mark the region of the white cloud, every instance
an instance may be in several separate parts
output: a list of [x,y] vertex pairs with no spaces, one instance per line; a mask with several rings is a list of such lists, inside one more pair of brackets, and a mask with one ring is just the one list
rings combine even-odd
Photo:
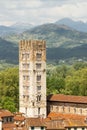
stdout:
[[9,24],[17,22],[23,21],[36,24],[40,24],[48,22],[53,22],[60,19],[64,17],[68,17],[77,20],[81,20],[86,21],[87,19],[87,1],[85,0],[3,0],[1,1],[0,2],[0,24]]

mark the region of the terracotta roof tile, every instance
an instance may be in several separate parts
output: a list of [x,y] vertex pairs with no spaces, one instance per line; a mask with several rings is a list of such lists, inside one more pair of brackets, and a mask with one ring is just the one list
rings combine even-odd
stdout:
[[70,114],[66,113],[68,114],[64,113],[60,113],[53,112],[49,113],[48,117],[51,119],[60,119],[58,118],[63,119],[75,119],[79,120],[82,119],[82,120],[86,118],[86,116],[82,115],[74,114]]
[[[45,118],[45,123],[47,127],[47,129],[65,129],[67,126],[67,128],[72,127],[86,127],[87,129],[87,123],[85,121],[86,116],[84,116],[73,114],[68,114],[58,113],[52,112],[48,115],[47,120]],[[48,119],[49,117],[49,121]]]
[[28,127],[29,126],[35,126],[37,127],[40,126],[38,127],[45,126],[44,121],[43,119],[39,118],[27,118]]
[[66,120],[65,121],[66,126],[64,127],[87,127],[87,122],[86,124],[84,120],[71,119],[68,119]]
[[55,121],[51,120],[50,121],[46,121],[45,123],[47,127],[47,129],[54,129],[52,130],[57,129],[66,129],[64,127],[63,120],[53,120]]
[[80,96],[66,95],[60,94],[56,94],[54,95],[49,95],[47,98],[48,101],[52,101],[65,102],[78,103],[82,103],[87,104],[87,96]]
[[15,124],[11,123],[5,123],[7,124],[3,124],[3,130],[13,130],[15,127],[16,130],[20,130],[18,129],[22,130],[26,130],[26,127],[25,126],[21,127],[22,126],[17,127]]
[[16,121],[24,121],[25,119],[25,117],[23,116],[15,116],[14,119]]
[[13,130],[13,128],[16,128],[16,125],[12,123],[7,123],[2,125],[3,129],[10,129],[8,130],[12,129]]
[[0,109],[0,117],[2,117],[13,116],[13,115],[10,111],[2,109]]

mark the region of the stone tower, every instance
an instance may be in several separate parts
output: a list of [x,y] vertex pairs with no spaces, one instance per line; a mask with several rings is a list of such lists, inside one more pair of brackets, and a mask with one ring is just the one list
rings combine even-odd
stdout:
[[42,117],[42,116],[46,117],[46,42],[42,40],[32,40],[26,41],[28,40],[21,40],[19,44],[19,111],[24,113],[29,117],[38,117],[38,116]]

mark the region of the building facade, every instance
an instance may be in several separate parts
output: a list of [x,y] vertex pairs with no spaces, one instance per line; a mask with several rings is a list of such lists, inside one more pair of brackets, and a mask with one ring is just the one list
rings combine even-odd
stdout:
[[24,113],[29,117],[38,117],[38,116],[42,117],[46,117],[46,42],[42,40],[32,40],[26,41],[28,40],[21,40],[19,44],[19,111]]
[[84,115],[87,116],[87,96],[81,96],[67,95],[60,94],[57,94],[53,95],[49,95],[47,101],[47,108],[48,114],[51,112],[61,113],[72,114]]

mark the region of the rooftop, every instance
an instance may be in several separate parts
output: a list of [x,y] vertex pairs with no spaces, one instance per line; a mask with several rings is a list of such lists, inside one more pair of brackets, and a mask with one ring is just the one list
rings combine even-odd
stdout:
[[56,129],[54,130],[58,129],[73,128],[73,127],[76,128],[74,127],[79,128],[85,128],[83,127],[87,128],[87,122],[85,121],[86,117],[87,116],[83,116],[74,114],[67,114],[59,113],[51,112],[45,120],[45,123],[47,127],[47,129]]
[[76,103],[87,104],[87,96],[80,96],[66,95],[60,94],[57,94],[53,95],[49,95],[47,98],[48,101],[54,101],[63,102]]
[[28,126],[41,127],[45,127],[47,125],[44,124],[44,120],[41,118],[27,118],[27,120]]
[[4,109],[0,109],[0,118],[4,117],[13,116],[13,114],[9,111]]
[[24,117],[22,113],[15,113],[14,116],[14,120],[17,121],[24,121],[25,119],[25,115]]

